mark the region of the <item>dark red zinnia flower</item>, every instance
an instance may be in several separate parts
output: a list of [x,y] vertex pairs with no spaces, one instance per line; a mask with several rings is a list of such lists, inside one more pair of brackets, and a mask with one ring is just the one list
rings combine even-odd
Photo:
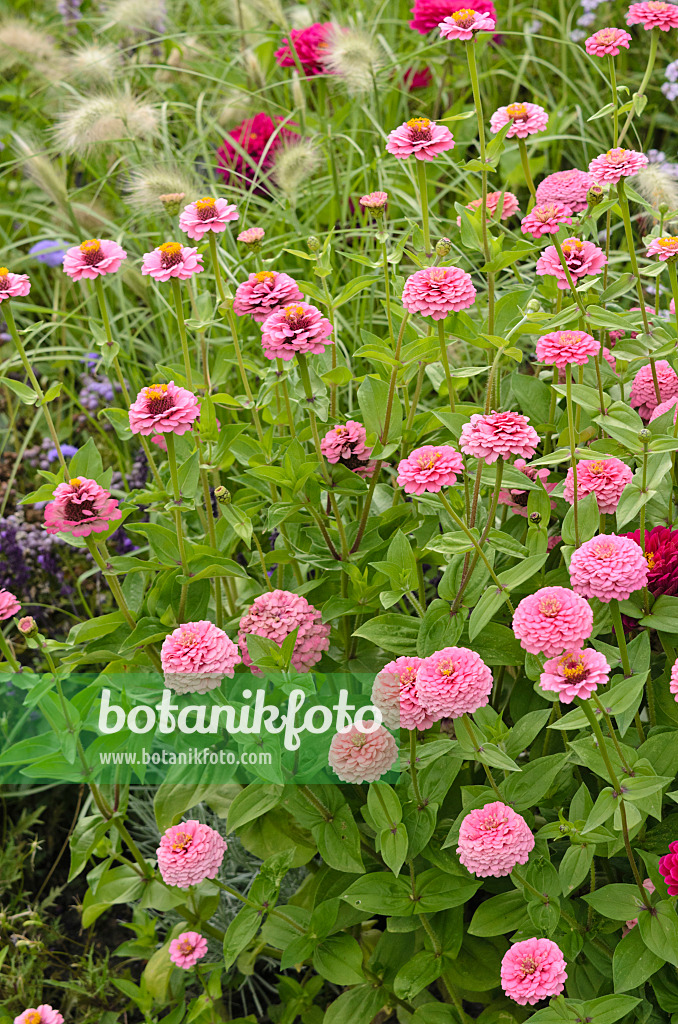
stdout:
[[433,82],[433,77],[430,67],[425,67],[418,70],[411,66],[406,72],[404,76],[404,82],[409,92],[427,87]]
[[[238,183],[245,179],[249,181],[255,177],[257,168],[267,168],[271,164],[274,152],[287,140],[297,135],[287,127],[278,128],[284,119],[280,117],[273,120],[266,114],[262,112],[245,120],[228,133],[217,151],[218,172],[228,183],[232,175]],[[246,160],[236,147],[234,143],[247,153],[251,160]]]
[[[645,553],[649,568],[648,583],[648,590],[652,596],[667,595],[678,595],[678,530],[663,526],[658,526],[645,532]],[[624,534],[640,545],[640,531]]]
[[668,845],[671,852],[660,858],[658,868],[667,885],[669,895],[678,895],[678,842],[673,841]]

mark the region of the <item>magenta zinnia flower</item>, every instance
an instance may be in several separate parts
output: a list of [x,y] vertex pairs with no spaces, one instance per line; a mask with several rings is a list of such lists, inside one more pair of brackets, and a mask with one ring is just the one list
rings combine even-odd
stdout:
[[537,239],[546,234],[556,234],[562,224],[571,224],[572,220],[570,208],[560,203],[549,201],[536,206],[521,222],[521,230],[523,234],[528,234]]
[[425,117],[416,117],[406,122],[389,133],[386,146],[387,151],[399,159],[404,159],[414,154],[416,159],[429,161],[444,152],[453,148],[455,144],[452,134],[446,126],[438,125]]
[[165,884],[187,890],[192,885],[197,885],[206,879],[214,879],[219,871],[227,845],[219,833],[205,824],[193,819],[189,819],[167,829],[161,838],[157,851],[158,867]]
[[187,432],[199,415],[200,408],[198,399],[194,394],[170,381],[169,383],[149,386],[142,389],[128,411],[131,432],[144,435],[170,433],[181,435]]
[[588,172],[577,169],[570,169],[553,173],[544,178],[536,188],[536,200],[539,205],[550,202],[560,203],[569,209],[573,214],[581,212],[587,208],[587,194],[592,182]]
[[510,807],[499,801],[495,801],[471,812],[463,819],[460,827],[457,851],[461,864],[478,877],[501,877],[509,875],[518,864],[525,864],[535,844],[534,837],[524,818]]
[[332,464],[340,463],[352,471],[358,471],[365,468],[365,464],[369,461],[373,448],[366,446],[366,431],[364,426],[357,421],[349,420],[343,425],[337,425],[327,433],[321,441],[321,451],[325,458]]
[[572,330],[565,330],[552,332],[539,338],[536,347],[537,361],[563,368],[569,364],[583,365],[587,363],[590,356],[594,356],[600,352],[600,342],[584,331]]
[[636,3],[631,5],[627,14],[626,22],[628,25],[641,24],[647,32],[657,28],[664,32],[678,27],[678,6],[658,0],[649,0],[649,2]]
[[333,329],[331,322],[323,316],[318,308],[305,302],[299,302],[285,306],[269,315],[261,326],[262,334],[261,340],[265,356],[270,359],[280,358],[285,361],[291,360],[296,353],[307,354],[321,354],[325,347],[333,343],[332,335]]
[[261,324],[272,314],[288,304],[303,300],[303,295],[294,279],[285,273],[270,271],[263,271],[249,274],[248,280],[237,286],[234,299],[233,309],[237,316],[250,315]]
[[181,933],[178,937],[170,942],[169,949],[170,960],[177,966],[186,970],[190,969],[201,959],[205,956],[208,947],[206,939],[198,932],[191,931]]
[[388,200],[388,193],[381,191],[375,191],[362,196],[359,200],[360,205],[366,208],[373,209],[383,209]]
[[[583,241],[573,237],[565,240],[561,247],[570,275],[575,283],[581,277],[598,273],[607,262],[607,258],[603,250],[590,241]],[[539,258],[536,265],[536,274],[542,276],[556,276],[558,289],[565,289],[569,288],[566,274],[562,266],[558,252],[554,246],[548,246]]]
[[648,575],[648,565],[640,545],[627,536],[604,534],[585,542],[572,553],[569,569],[570,578],[574,590],[585,597],[595,597],[605,604],[613,599],[628,600],[630,594],[646,586]]
[[535,454],[539,441],[539,435],[529,423],[528,418],[517,412],[508,411],[485,414],[473,414],[469,422],[463,425],[460,437],[460,448],[466,454],[482,460],[489,464],[496,462],[497,458],[508,459],[512,455],[518,455],[525,459],[529,459]]
[[558,692],[561,703],[571,704],[575,697],[586,699],[600,686],[605,686],[609,678],[610,668],[604,655],[591,648],[581,650],[573,650],[546,661],[544,665],[544,670],[540,678],[540,687],[545,691]]
[[672,666],[670,678],[670,684],[669,689],[674,696],[677,702],[678,700],[678,658]]
[[[302,596],[283,590],[276,590],[259,595],[239,621],[238,641],[244,666],[253,666],[247,647],[247,635],[252,634],[273,640],[280,647],[288,635],[298,628],[291,664],[298,672],[307,672],[321,659],[322,653],[329,648],[330,625],[322,623],[321,613]],[[260,674],[258,669],[252,668],[253,672]]]
[[77,246],[69,248],[64,255],[63,264],[63,271],[76,281],[84,278],[91,279],[111,273],[116,272],[127,255],[124,249],[114,241],[105,239],[89,239]]
[[669,844],[670,853],[663,856],[659,859],[658,869],[666,884],[670,896],[678,895],[678,842],[674,841]]
[[662,236],[651,241],[647,249],[647,253],[648,257],[657,256],[662,262],[677,258],[678,256],[678,236]]
[[[651,365],[647,364],[638,371],[632,384],[629,400],[631,406],[636,409],[643,420],[649,420],[658,403],[653,378]],[[678,376],[666,360],[660,360],[655,363],[655,369],[658,382],[661,402],[666,402],[671,399],[678,396]]]
[[13,1024],[63,1024],[64,1019],[61,1013],[47,1004],[42,1004],[34,1008],[30,1008],[25,1010],[15,1018]]
[[621,147],[617,147],[606,152],[593,159],[589,165],[589,173],[594,181],[603,184],[609,183],[614,184],[618,183],[622,177],[628,177],[636,174],[649,163],[648,159],[644,154]]
[[496,135],[506,124],[512,124],[506,137],[511,138],[516,137],[523,139],[532,134],[536,134],[546,129],[548,121],[548,114],[543,107],[532,103],[515,103],[498,108],[492,115],[490,121],[490,131]]
[[[528,515],[527,509],[530,491],[511,488],[500,491],[498,502],[510,507],[513,512],[524,517]],[[528,478],[532,480],[539,479],[548,493],[554,490],[558,483],[548,483],[549,472],[547,468],[537,469],[527,463],[522,459],[515,459],[514,468],[518,469]],[[555,510],[555,502],[551,501],[551,507]]]
[[377,675],[373,684],[371,696],[372,704],[381,711],[384,724],[389,728],[399,728],[424,730],[430,727],[435,721],[433,716],[428,715],[419,698],[417,688],[417,675],[422,662],[421,658],[402,656],[388,663]]
[[285,36],[282,41],[282,45],[274,54],[277,64],[282,67],[297,67],[297,60],[307,76],[314,76],[326,73],[324,62],[327,51],[328,39],[333,29],[331,21],[323,23],[315,23],[305,28],[299,29],[291,29],[290,34],[291,40]]
[[446,39],[467,41],[472,39],[476,32],[494,31],[496,21],[486,13],[481,13],[476,10],[468,8],[462,8],[443,19],[439,25],[440,36]]
[[444,445],[436,446],[428,445],[413,450],[407,458],[399,462],[397,484],[403,487],[406,493],[419,495],[428,492],[437,493],[445,486],[450,486],[456,482],[457,475],[463,472],[463,461],[461,455],[451,446]]
[[602,57],[610,55],[617,56],[620,51],[620,46],[628,49],[632,36],[624,30],[612,27],[607,27],[596,32],[585,40],[585,49],[588,54]]
[[[596,461],[581,460],[577,465],[577,496],[579,500],[591,493],[595,493],[599,511],[605,515],[615,512],[623,491],[633,478],[633,471],[619,458],[607,457]],[[564,489],[564,498],[571,506],[574,502],[574,492],[573,471],[571,466],[567,473]]]
[[331,742],[328,757],[329,764],[342,782],[358,784],[376,781],[393,767],[397,759],[398,751],[396,743],[390,732],[381,725],[370,732],[363,731],[354,724],[347,731],[336,733]]
[[[663,594],[674,596],[678,595],[678,529],[664,526],[657,526],[645,532],[645,556],[648,568],[647,587],[653,598]],[[640,530],[622,535],[640,544]]]
[[[468,0],[415,0],[415,5],[412,10],[413,20],[409,23],[409,27],[423,35],[435,28],[448,16],[460,10],[469,6]],[[480,14],[488,14],[496,23],[497,15],[493,3],[489,0],[473,0],[473,9]]]
[[142,275],[149,275],[158,281],[165,282],[171,278],[188,279],[204,269],[202,265],[203,256],[197,252],[197,248],[188,247],[176,242],[169,242],[160,245],[150,252],[144,254],[141,271]]
[[0,267],[0,303],[5,300],[15,297],[22,297],[28,295],[30,291],[30,281],[28,275],[11,273],[6,267]]
[[543,587],[537,592],[522,599],[516,609],[513,619],[512,629],[524,649],[533,654],[543,653],[550,657],[562,654],[567,648],[578,649],[590,635],[593,627],[593,611],[584,598],[561,586]]
[[469,274],[457,267],[427,267],[412,274],[405,283],[402,298],[403,305],[409,312],[429,316],[434,320],[444,319],[450,312],[466,309],[475,302],[476,290]]
[[236,206],[221,198],[204,197],[191,203],[185,207],[179,218],[179,227],[195,240],[201,240],[208,231],[219,232],[224,231],[228,222],[237,220],[239,215]]
[[[494,219],[501,202],[501,213],[500,218],[502,221],[508,219],[519,211],[519,200],[512,192],[506,192],[497,191],[487,194],[486,206],[487,216]],[[466,204],[465,208],[472,211],[480,209],[482,205],[482,198],[477,198]],[[461,226],[461,216],[457,216],[457,225]]]
[[[262,112],[245,120],[226,135],[221,146],[217,151],[218,173],[229,183],[232,174],[239,183],[246,183],[252,180],[260,169],[268,169],[276,151],[287,141],[298,137],[296,132],[287,127],[282,127],[285,118],[277,117],[274,122],[267,114]],[[241,149],[248,155],[242,156]]]
[[0,589],[0,621],[10,618],[20,611],[21,605],[17,598],[9,591],[5,589]]
[[117,500],[94,480],[81,477],[60,484],[55,488],[52,501],[46,505],[44,514],[46,532],[52,534],[62,532],[69,533],[76,537],[86,537],[93,533],[102,533],[108,530],[111,523],[120,519],[121,515]]
[[673,396],[673,397],[657,405],[651,414],[649,422],[651,422],[658,418],[665,413],[669,412],[669,410],[674,409],[673,422],[675,424],[678,413],[678,396]]
[[436,720],[443,718],[456,718],[466,713],[470,714],[487,705],[493,684],[492,672],[478,654],[468,649],[459,647],[447,647],[426,658],[419,667],[417,677],[417,694],[422,706]]
[[231,641],[224,631],[206,619],[182,624],[166,637],[162,645],[161,658],[166,686],[178,693],[204,693],[221,685],[224,676],[233,677],[235,666],[242,661],[237,645]]
[[567,978],[566,963],[561,951],[555,942],[546,938],[532,938],[514,943],[504,955],[501,965],[501,984],[506,995],[521,1005],[534,1004],[548,997],[559,995],[564,989],[564,983]]

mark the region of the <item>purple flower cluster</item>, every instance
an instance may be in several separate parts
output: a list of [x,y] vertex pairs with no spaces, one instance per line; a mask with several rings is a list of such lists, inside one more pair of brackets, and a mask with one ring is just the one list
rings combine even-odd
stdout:
[[[40,445],[31,448],[26,450],[25,455],[26,461],[31,465],[37,468],[45,470],[49,470],[51,465],[58,457],[56,449],[50,437],[45,437]],[[78,447],[66,443],[61,445],[62,453],[66,459],[70,459],[77,453]]]
[[59,538],[46,533],[40,523],[26,522],[22,509],[0,519],[0,588],[11,590],[25,595],[24,606],[32,603],[53,605],[55,601],[55,580],[61,580],[60,593],[67,597],[73,590],[65,584],[60,554],[64,544]]

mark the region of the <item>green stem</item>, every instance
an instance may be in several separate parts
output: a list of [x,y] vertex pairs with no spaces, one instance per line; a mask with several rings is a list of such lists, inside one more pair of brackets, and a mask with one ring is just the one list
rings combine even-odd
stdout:
[[[660,29],[654,27],[651,31],[651,43],[647,66],[639,91],[635,94],[634,99],[644,96],[646,89],[651,78],[657,53],[659,35]],[[635,114],[635,104],[629,112],[627,119],[619,137],[618,145],[621,145],[626,135]]]
[[619,116],[618,112],[619,104],[616,80],[616,72],[613,55],[608,55],[608,62],[611,86],[613,107],[613,147],[618,148],[619,130]]
[[[478,744],[470,721],[468,715],[465,713],[459,717],[470,739],[476,754],[480,753],[480,749]],[[486,775],[491,787],[499,799],[502,800],[502,795],[493,777],[489,766],[482,761],[483,766]]]
[[395,342],[395,334],[393,324],[391,307],[390,284],[390,275],[386,243],[382,241],[381,246],[383,271],[384,275],[385,295],[385,305],[390,338],[392,346]]
[[511,613],[513,615],[514,609],[512,604],[508,595],[508,590],[498,579],[491,564],[484,553],[478,541],[463,521],[453,509],[443,491],[441,489],[439,496],[448,514],[466,535],[472,543],[477,555],[482,559],[488,570],[500,593],[506,593],[505,599]]
[[578,293],[572,277],[561,245],[556,235],[552,235],[552,239],[557,252],[571,292],[582,316],[586,315],[585,309],[581,295]]
[[526,144],[524,138],[518,138],[518,143],[522,166],[525,180],[531,195],[530,201],[528,205],[528,214],[536,202],[536,191],[529,164],[529,158],[527,152]]
[[575,442],[575,433],[571,390],[572,384],[572,368],[570,363],[566,364],[566,392],[568,427],[568,433],[570,450],[571,464],[573,476],[573,506],[575,541],[575,546],[578,548],[580,544],[578,514],[578,493],[577,470],[577,462],[575,452],[576,447]]
[[609,606],[615,634],[620,652],[622,666],[625,677],[629,678],[632,674],[621,616],[618,600],[613,598],[609,601]]
[[193,390],[193,384],[186,328],[184,319],[183,308],[183,301],[179,279],[175,277],[172,280],[172,287],[179,331],[186,377],[186,381],[189,389]]
[[426,163],[422,160],[416,160],[418,184],[422,219],[422,226],[424,238],[424,249],[427,256],[431,254],[431,246],[427,192]]
[[450,369],[445,334],[444,319],[438,320],[438,332],[441,355],[448,391],[448,396],[451,410],[454,414],[456,410],[453,384]]
[[8,641],[0,630],[0,650],[8,663],[15,672],[21,672],[21,666],[18,662],[12,650]]
[[[467,44],[466,51],[478,128],[480,160],[482,165],[481,176],[481,229],[485,262],[490,263],[491,253],[489,241],[487,210],[488,178],[488,167],[486,159],[486,146],[484,116],[476,58],[474,37],[472,41]],[[488,271],[488,334],[494,334],[494,273]]]
[[[178,545],[183,575],[188,577],[189,569],[184,537],[181,510],[182,499],[179,481],[174,437],[174,433],[167,433],[166,437],[168,458],[174,501],[173,512]],[[181,586],[181,592],[178,619],[179,623],[183,622],[187,597],[188,584],[184,582]]]
[[228,309],[227,314],[241,379],[245,393],[250,404],[253,420],[259,441],[263,444],[264,438],[253,394],[250,387],[242,356],[237,330],[237,326],[232,309]]
[[224,288],[218,256],[217,242],[215,234],[212,230],[208,232],[209,239],[210,253],[218,293],[222,303],[226,302],[226,296]]
[[424,806],[422,800],[418,784],[416,760],[417,760],[417,744],[416,729],[409,730],[410,760],[410,770],[415,798],[418,808]]

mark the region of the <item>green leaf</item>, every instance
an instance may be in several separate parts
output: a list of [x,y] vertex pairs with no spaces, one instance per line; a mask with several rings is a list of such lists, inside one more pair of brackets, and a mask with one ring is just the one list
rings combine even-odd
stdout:
[[392,871],[394,875],[398,876],[407,856],[409,844],[409,839],[406,827],[402,822],[396,826],[383,829],[380,834],[379,839],[380,852],[385,863]]
[[624,921],[636,918],[642,904],[636,885],[620,884],[611,884],[581,897],[603,916],[615,920]]
[[664,959],[647,947],[642,937],[640,929],[637,925],[627,933],[616,946],[613,958],[613,974],[615,991],[622,992],[634,989],[642,985],[664,965]]
[[230,923],[224,936],[223,947],[224,964],[227,970],[234,964],[239,955],[257,933],[262,923],[262,913],[254,907],[244,907]]
[[365,980],[362,965],[362,952],[360,946],[354,937],[348,934],[337,934],[324,939],[316,948],[313,954],[313,965],[318,973],[324,978],[333,983],[344,986],[359,984]]
[[389,385],[378,377],[366,376],[358,390],[358,403],[363,416],[363,421],[368,434],[373,433],[384,443],[399,439],[402,432],[402,409],[400,401],[396,396],[393,401],[388,433],[386,437],[381,437],[384,428],[388,403]]
[[371,984],[358,986],[342,993],[326,1010],[322,1024],[370,1024],[378,1012],[388,999],[387,990],[376,988]]
[[584,844],[574,844],[565,852],[559,867],[559,876],[563,894],[567,896],[576,889],[588,877],[595,850],[594,843]]
[[365,638],[384,651],[398,655],[412,655],[416,654],[419,625],[417,621],[409,616],[393,613],[389,613],[370,619],[354,631],[353,635]]
[[416,905],[411,892],[409,881],[386,873],[370,873],[354,881],[342,895],[342,899],[356,909],[369,914],[388,914],[396,916],[410,916],[414,914]]
[[312,833],[316,841],[320,855],[328,865],[338,871],[349,873],[362,873],[364,869],[360,849],[360,835],[351,810],[347,803],[343,803],[334,811],[330,820],[323,820],[312,828]]
[[641,935],[646,946],[657,956],[678,968],[678,921],[673,903],[669,900],[663,900],[654,906],[651,911],[643,910],[637,914]]
[[38,395],[34,390],[21,382],[5,377],[0,377],[0,383],[6,387],[16,395],[23,404],[34,405],[38,400]]
[[442,956],[428,950],[420,950],[398,970],[393,983],[393,991],[400,999],[411,1000],[440,977],[445,967],[445,962]]
[[521,929],[527,925],[527,908],[521,891],[516,890],[484,900],[475,912],[469,926],[469,934],[484,937],[506,934],[507,932]]
[[236,831],[247,823],[256,819],[277,805],[283,797],[284,786],[271,784],[269,785],[253,785],[245,787],[235,798],[230,806],[228,813],[228,831]]

